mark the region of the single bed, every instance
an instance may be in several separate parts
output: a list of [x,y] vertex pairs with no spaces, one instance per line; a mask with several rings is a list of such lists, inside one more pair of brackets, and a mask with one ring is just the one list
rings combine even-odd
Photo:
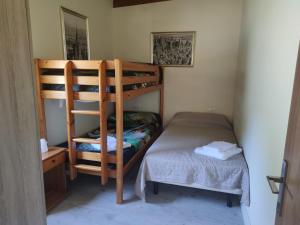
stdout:
[[145,195],[146,181],[150,181],[210,190],[232,194],[241,195],[241,203],[248,206],[250,202],[249,197],[249,176],[247,164],[242,154],[236,155],[229,159],[224,161],[205,156],[199,155],[194,153],[195,147],[203,146],[213,141],[225,141],[233,143],[236,142],[232,127],[226,117],[221,115],[206,113],[198,113],[182,112],[176,114],[160,137],[154,143],[147,152],[140,167],[135,186],[135,193],[145,201]]

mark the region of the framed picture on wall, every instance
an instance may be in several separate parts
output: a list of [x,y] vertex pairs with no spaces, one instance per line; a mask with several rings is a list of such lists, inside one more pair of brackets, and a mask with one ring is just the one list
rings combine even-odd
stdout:
[[90,57],[89,41],[88,22],[88,18],[85,16],[73,11],[63,7],[61,7],[61,14],[62,30],[63,38],[64,58],[71,60],[88,60]]
[[194,61],[194,57],[195,39],[196,32],[190,31],[192,32],[151,32],[151,63],[156,64],[163,66],[180,66],[182,67],[193,66]]

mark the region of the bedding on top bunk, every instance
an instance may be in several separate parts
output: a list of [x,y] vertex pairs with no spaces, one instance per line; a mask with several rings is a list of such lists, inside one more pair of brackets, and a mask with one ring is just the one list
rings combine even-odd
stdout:
[[241,200],[241,204],[249,205],[249,177],[247,165],[243,155],[239,154],[227,160],[219,160],[211,157],[195,154],[194,149],[208,144],[214,141],[224,141],[232,143],[236,143],[234,133],[231,125],[224,116],[220,115],[205,113],[177,113],[159,138],[154,142],[147,152],[140,167],[135,186],[135,193],[145,201],[145,195],[146,181],[153,181],[211,190],[242,195]]
[[[92,85],[73,85],[73,91],[76,92],[98,92],[99,90],[98,86]],[[140,88],[152,86],[155,83],[151,82],[147,82],[147,83],[124,85],[123,90],[125,91],[132,90]],[[98,71],[92,70],[78,70],[73,72],[73,76],[98,76]],[[43,86],[42,86],[44,90],[49,90],[64,91],[65,89],[65,85],[63,84],[43,84]],[[149,76],[153,75],[151,73],[147,73],[130,71],[123,71],[123,76]],[[54,70],[56,71],[51,70],[47,71],[47,70],[43,72],[43,75],[52,75],[54,74],[63,76],[63,70]],[[113,77],[116,75],[115,74],[114,70],[107,70],[107,77]],[[115,86],[111,86],[107,88],[107,92],[112,93],[116,92],[115,91]]]

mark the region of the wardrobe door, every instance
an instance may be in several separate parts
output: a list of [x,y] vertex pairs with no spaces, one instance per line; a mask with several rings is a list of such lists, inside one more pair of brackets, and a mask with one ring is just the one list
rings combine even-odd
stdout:
[[0,225],[45,225],[46,221],[41,164],[41,154],[39,150],[39,139],[35,106],[35,102],[31,45],[31,39],[28,22],[28,4],[26,0],[1,0],[0,3]]

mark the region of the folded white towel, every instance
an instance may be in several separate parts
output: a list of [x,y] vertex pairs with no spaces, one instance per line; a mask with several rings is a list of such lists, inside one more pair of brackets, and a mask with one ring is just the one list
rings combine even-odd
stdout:
[[236,144],[228,143],[230,142],[219,141],[215,141],[210,143],[207,145],[202,147],[208,150],[217,151],[225,151],[229,150],[233,148],[236,148]]
[[[206,147],[208,146],[198,147],[193,151],[197,154],[199,154],[211,157],[222,160],[226,160],[234,156],[235,155],[240,154],[242,151],[242,149],[238,148],[235,144],[231,144],[230,143],[223,145],[221,146],[224,146],[220,148]],[[214,142],[213,146],[217,146],[220,147],[221,145],[215,144]],[[224,148],[225,145],[228,147]],[[232,145],[231,147],[229,146]]]
[[147,135],[145,134],[147,133],[138,131],[136,132],[132,132],[132,134],[130,134],[130,137],[137,139],[141,139],[145,137]]
[[[108,153],[110,151],[114,151],[116,150],[117,140],[116,138],[111,136],[107,136],[107,149]],[[131,147],[131,144],[127,142],[123,142],[123,148],[126,148]],[[101,145],[99,144],[92,144],[93,147],[98,150],[101,150]],[[99,140],[98,138],[97,140]]]

